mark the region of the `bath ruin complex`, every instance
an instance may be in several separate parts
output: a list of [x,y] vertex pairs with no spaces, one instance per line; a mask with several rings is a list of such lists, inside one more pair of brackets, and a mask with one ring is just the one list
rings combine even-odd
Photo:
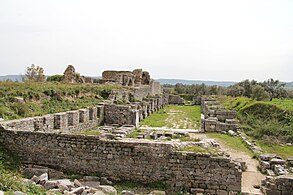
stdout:
[[[127,180],[145,183],[162,182],[175,191],[185,190],[193,194],[203,193],[210,194],[235,194],[241,191],[241,185],[243,166],[243,162],[236,161],[224,155],[217,156],[207,153],[184,152],[180,150],[181,145],[170,141],[166,141],[126,138],[126,135],[133,131],[138,126],[140,121],[169,104],[183,104],[183,99],[179,96],[163,94],[160,83],[152,79],[147,71],[137,69],[133,71],[104,71],[101,79],[94,79],[82,76],[82,83],[114,83],[125,87],[118,90],[113,90],[107,100],[93,107],[48,115],[1,122],[0,137],[0,143],[6,146],[9,150],[18,155],[24,164],[32,164],[44,166],[59,170],[87,174],[98,174],[109,178],[114,181],[119,180]],[[201,124],[198,131],[203,132],[219,132],[231,130],[235,132],[238,128],[235,111],[226,110],[215,100],[211,98],[195,97],[193,103],[201,106],[202,110]],[[272,194],[292,194],[292,180],[283,176],[270,179],[266,179],[261,186],[264,193]],[[74,67],[69,66],[64,73],[64,80],[71,83],[77,83]],[[100,125],[101,134],[97,136],[80,135],[72,133],[85,131]],[[287,186],[282,185],[287,182]]]

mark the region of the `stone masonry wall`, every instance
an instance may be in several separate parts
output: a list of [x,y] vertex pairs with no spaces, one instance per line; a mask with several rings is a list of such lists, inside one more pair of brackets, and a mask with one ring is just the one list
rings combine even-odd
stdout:
[[98,105],[97,107],[93,107],[89,108],[65,112],[46,115],[38,117],[34,117],[14,120],[0,122],[0,125],[11,129],[18,130],[36,131],[53,132],[60,131],[67,132],[82,131],[102,124],[104,119],[104,110],[103,105]]
[[[204,116],[201,120],[201,126],[202,130],[209,132],[221,132],[231,130],[236,131],[238,128],[238,124],[236,118],[236,112],[232,110],[228,110],[221,106],[219,102],[212,98],[206,97],[201,97],[201,104],[202,112]],[[197,103],[199,100],[198,96],[196,99]]]
[[213,157],[208,154],[204,154],[174,151],[172,144],[168,142],[162,142],[142,141],[138,142],[131,140],[101,140],[96,136],[92,136],[61,134],[42,132],[7,130],[2,129],[0,132],[0,143],[6,146],[12,152],[18,155],[23,163],[27,163],[41,165],[65,171],[88,174],[98,174],[108,177],[113,180],[129,180],[146,183],[149,183],[161,181],[166,183],[171,189],[178,190],[186,189],[193,192],[203,192],[211,194],[227,194],[232,191],[241,192],[241,171],[237,164],[230,159],[222,157]]
[[162,108],[168,103],[165,99],[165,97],[163,96],[154,96],[156,97],[144,98],[142,102],[134,102],[130,104],[122,105],[113,104],[109,103],[104,105],[104,123],[107,125],[114,124],[118,124],[119,126],[126,125],[133,125],[137,127],[139,122],[140,121],[144,118],[148,116],[152,113]]
[[293,195],[293,176],[291,175],[285,175],[276,177],[267,176],[265,180],[262,181],[261,186],[261,191],[266,195]]

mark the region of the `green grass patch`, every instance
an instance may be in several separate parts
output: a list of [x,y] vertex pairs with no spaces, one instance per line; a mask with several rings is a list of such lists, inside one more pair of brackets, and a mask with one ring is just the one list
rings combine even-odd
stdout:
[[285,145],[283,146],[281,145],[269,144],[263,141],[260,141],[260,140],[256,142],[262,149],[264,152],[265,153],[277,154],[285,159],[289,157],[293,157],[293,146],[289,146]]
[[218,155],[216,154],[220,151],[215,148],[207,148],[199,146],[187,146],[179,150],[182,151],[187,152],[202,153],[208,153],[214,155]]
[[[144,126],[143,125],[151,127],[165,127],[174,128],[175,126],[181,128],[194,128],[199,127],[201,110],[200,106],[190,106],[168,105],[168,106],[149,116],[140,122],[140,125]],[[185,127],[185,123],[188,123],[187,127]]]
[[140,124],[140,125],[144,126],[143,125],[151,127],[161,127],[166,126],[166,119],[168,118],[168,114],[166,110],[166,108],[165,108],[163,109],[162,109],[157,112],[152,114],[141,121]]
[[242,140],[241,138],[237,137],[230,136],[225,134],[213,133],[207,133],[207,136],[216,140],[221,144],[226,146],[234,150],[244,152],[251,156],[253,156],[253,153],[250,151]]
[[288,110],[293,111],[293,99],[274,99],[271,101],[266,102],[266,103],[277,106],[278,107],[284,110]]
[[127,135],[127,138],[137,138],[139,134],[144,133],[142,132],[146,132],[144,130],[136,129],[134,131]]

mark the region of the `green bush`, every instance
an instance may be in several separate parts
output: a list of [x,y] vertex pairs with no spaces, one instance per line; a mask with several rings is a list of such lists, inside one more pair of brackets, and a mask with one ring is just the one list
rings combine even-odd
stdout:
[[59,82],[63,81],[63,77],[64,79],[63,75],[51,75],[53,76],[48,76],[47,79],[47,81],[52,82],[52,81]]

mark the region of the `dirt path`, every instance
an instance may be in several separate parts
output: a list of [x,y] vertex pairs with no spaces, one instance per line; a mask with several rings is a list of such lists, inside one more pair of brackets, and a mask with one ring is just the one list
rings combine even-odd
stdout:
[[[251,158],[247,153],[235,150],[228,147],[221,140],[217,140],[220,145],[221,149],[226,152],[230,155],[232,159],[237,159],[241,158],[244,162],[246,162],[247,167],[246,171],[242,173],[242,191],[243,193],[252,194],[262,194],[259,189],[254,188],[253,186],[256,185],[260,185],[261,181],[261,180],[265,179],[265,176],[260,173],[257,169],[258,161],[254,159]],[[210,138],[205,134],[201,133],[195,134],[196,133],[192,133],[190,134],[192,138],[205,139]]]

